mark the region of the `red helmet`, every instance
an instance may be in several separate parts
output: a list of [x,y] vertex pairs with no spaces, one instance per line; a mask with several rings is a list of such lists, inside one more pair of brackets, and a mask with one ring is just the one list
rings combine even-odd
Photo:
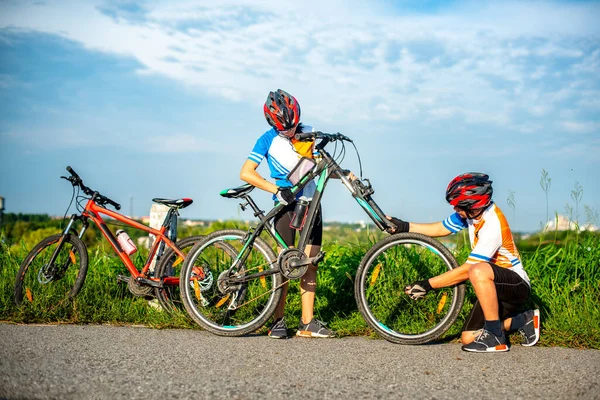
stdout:
[[275,92],[270,92],[264,106],[264,114],[268,123],[278,131],[284,131],[293,128],[299,124],[301,111],[299,104],[295,98],[288,93],[280,89]]
[[479,173],[465,173],[454,178],[449,184],[446,191],[446,199],[452,206],[460,208],[466,211],[476,210],[487,207],[491,202],[493,192],[492,183],[487,174]]

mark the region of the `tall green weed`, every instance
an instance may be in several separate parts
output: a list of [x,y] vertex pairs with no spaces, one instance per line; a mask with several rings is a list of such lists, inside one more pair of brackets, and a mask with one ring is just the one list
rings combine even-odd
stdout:
[[[519,243],[524,264],[532,283],[533,295],[528,306],[540,308],[542,317],[542,330],[541,345],[557,345],[600,349],[600,235],[592,233],[579,234],[575,233],[555,235],[550,233]],[[89,269],[84,287],[76,298],[53,309],[33,309],[26,306],[17,308],[13,303],[14,280],[20,263],[28,253],[28,246],[19,244],[10,246],[0,241],[0,320],[29,323],[38,322],[141,324],[160,327],[198,328],[181,312],[172,315],[149,306],[148,299],[135,297],[129,293],[126,285],[117,283],[117,274],[127,275],[127,271],[116,256],[110,255],[110,250],[95,246],[89,248]],[[315,315],[343,335],[368,335],[372,333],[358,312],[354,296],[354,278],[357,267],[365,252],[383,235],[377,232],[343,234],[339,231],[325,233],[324,246],[327,255],[319,268]],[[298,281],[292,281],[290,285],[286,308],[286,316],[292,328],[301,315],[301,307]],[[468,293],[460,318],[446,336],[446,340],[458,339],[463,321],[476,298],[469,284]],[[455,249],[457,260],[463,263],[469,251],[465,235],[455,235],[446,245]]]

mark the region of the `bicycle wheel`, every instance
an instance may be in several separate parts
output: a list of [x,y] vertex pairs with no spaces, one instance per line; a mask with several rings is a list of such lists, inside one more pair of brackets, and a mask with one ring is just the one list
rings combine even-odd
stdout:
[[[205,329],[217,335],[230,336],[241,336],[259,329],[273,314],[281,296],[282,277],[277,271],[270,275],[255,278],[242,283],[229,282],[228,277],[241,278],[253,274],[269,270],[278,271],[276,255],[264,240],[257,238],[249,247],[244,246],[247,232],[240,230],[220,230],[208,235],[191,249],[185,260],[180,277],[180,289],[184,305],[191,318]],[[247,250],[247,258],[242,262],[238,262],[233,271],[228,272],[242,251]]]
[[458,267],[455,257],[440,243],[426,236],[415,233],[399,233],[386,238],[375,244],[362,259],[358,269],[355,284],[355,295],[359,311],[370,327],[384,338],[394,343],[407,344],[421,344],[435,340],[442,336],[455,321],[461,310],[465,293],[465,284],[431,291],[424,299],[414,301],[404,294],[404,287],[418,280],[427,279]]
[[65,300],[75,297],[82,287],[86,276],[88,265],[88,256],[86,247],[79,237],[70,234],[66,235],[54,262],[50,263],[51,258],[57,247],[62,235],[58,234],[45,238],[30,251],[22,263],[16,277],[14,293],[14,300],[17,305],[27,302],[43,308],[51,309]]
[[[178,277],[182,268],[184,259],[178,256],[173,249],[168,248],[161,257],[155,269],[155,276],[160,278],[171,277]],[[170,312],[183,309],[180,293],[178,281],[176,285],[166,285],[162,288],[155,288],[155,295],[163,309]],[[181,251],[186,255],[195,244],[201,240],[204,236],[191,236],[177,241],[176,244]]]

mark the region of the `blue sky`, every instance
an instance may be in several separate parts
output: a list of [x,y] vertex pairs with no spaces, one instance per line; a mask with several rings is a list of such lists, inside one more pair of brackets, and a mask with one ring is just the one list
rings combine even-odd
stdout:
[[[111,1],[1,1],[0,6],[0,195],[6,198],[6,212],[63,214],[70,198],[69,184],[58,179],[68,164],[74,167],[88,185],[122,203],[124,212],[147,216],[152,197],[192,197],[196,202],[181,214],[191,218],[219,219],[236,218],[252,219],[251,213],[239,213],[236,202],[219,197],[220,190],[241,184],[238,172],[259,135],[268,128],[261,111],[268,91],[283,88],[296,96],[302,106],[303,121],[323,131],[341,132],[354,139],[361,156],[364,174],[373,183],[376,200],[387,213],[420,223],[441,220],[452,211],[443,199],[446,185],[457,174],[469,171],[487,172],[494,181],[495,198],[516,231],[535,231],[546,218],[545,194],[540,185],[542,169],[550,176],[549,211],[564,214],[566,206],[576,207],[571,195],[577,183],[584,191],[578,208],[580,222],[586,223],[586,210],[600,211],[600,3],[587,1],[331,1],[277,2],[256,0],[115,2]],[[325,220],[354,221],[368,218],[340,184],[332,180],[324,201]],[[342,166],[358,171],[357,157],[349,150]],[[265,193],[254,196],[265,209],[270,206],[270,196]],[[515,210],[506,204],[510,192],[514,192]]]

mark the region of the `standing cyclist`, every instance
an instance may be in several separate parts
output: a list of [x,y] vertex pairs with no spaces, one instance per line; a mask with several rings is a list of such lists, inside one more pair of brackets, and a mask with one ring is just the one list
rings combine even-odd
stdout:
[[[259,137],[252,151],[242,167],[240,178],[250,184],[273,194],[273,199],[285,205],[283,212],[274,221],[276,230],[288,246],[294,246],[295,230],[290,227],[297,198],[302,195],[308,198],[312,197],[316,188],[313,182],[305,187],[302,192],[295,195],[291,193],[292,184],[286,179],[289,173],[302,157],[314,158],[314,142],[297,141],[293,136],[297,133],[313,131],[312,127],[300,124],[300,107],[296,99],[285,91],[279,89],[275,92],[270,92],[264,106],[264,114],[267,121],[272,128]],[[325,327],[323,323],[313,316],[315,296],[317,266],[311,264],[301,280],[300,286],[302,310],[297,336],[308,337],[334,337],[335,333]],[[287,281],[282,289],[283,293],[274,315],[275,319],[269,331],[269,336],[273,338],[288,338],[287,329],[284,318],[284,310],[288,287]],[[319,253],[322,241],[322,214],[319,206],[314,226],[310,236],[306,251],[308,257],[314,257]],[[258,165],[266,158],[270,171],[270,175],[276,183],[265,180],[256,170]]]
[[510,229],[504,214],[492,200],[493,188],[488,175],[480,173],[465,173],[454,178],[447,187],[446,199],[454,208],[455,212],[442,222],[418,224],[406,222],[396,218],[390,219],[398,228],[396,232],[414,232],[433,237],[447,236],[468,227],[472,250],[465,264],[457,268],[426,280],[415,282],[405,288],[405,293],[415,300],[422,298],[428,292],[437,288],[448,287],[469,280],[474,288],[477,300],[463,328],[462,337],[462,350],[474,352],[500,352],[509,350],[504,332],[519,331],[523,337],[521,345],[532,346],[538,342],[540,333],[539,310],[529,310],[515,315],[515,313],[529,298],[531,291],[529,279],[524,269]]

